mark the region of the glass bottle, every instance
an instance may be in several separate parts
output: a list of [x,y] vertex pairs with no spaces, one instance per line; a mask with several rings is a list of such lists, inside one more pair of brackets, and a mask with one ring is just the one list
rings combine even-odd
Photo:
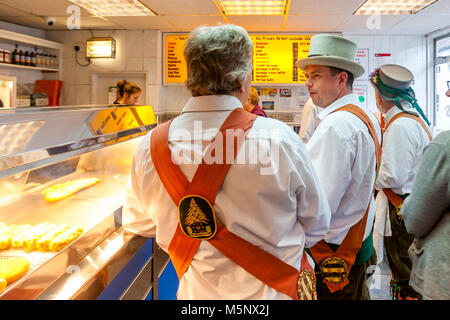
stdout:
[[25,65],[25,56],[23,51],[21,50],[19,50],[19,62],[20,60],[19,64],[21,65]]
[[18,51],[17,48],[15,48],[12,54],[12,63],[15,64],[20,64],[18,55]]

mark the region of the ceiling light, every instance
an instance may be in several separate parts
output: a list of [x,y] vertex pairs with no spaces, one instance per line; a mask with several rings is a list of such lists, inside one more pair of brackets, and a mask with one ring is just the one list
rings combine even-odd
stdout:
[[225,15],[284,15],[286,11],[286,6],[289,0],[217,0],[223,11]]
[[138,0],[69,0],[72,2],[90,11],[95,15],[100,16],[141,16],[156,15],[148,7],[143,4]]
[[439,0],[368,0],[354,12],[354,15],[405,15],[414,14],[420,11],[426,7]]

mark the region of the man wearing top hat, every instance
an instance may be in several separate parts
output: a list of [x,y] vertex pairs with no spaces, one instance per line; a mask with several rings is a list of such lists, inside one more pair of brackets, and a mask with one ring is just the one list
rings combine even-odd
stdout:
[[428,127],[421,118],[429,123],[416,101],[414,92],[410,86],[413,80],[413,75],[410,70],[400,65],[386,64],[375,70],[371,75],[370,81],[375,90],[376,104],[383,117],[383,141],[381,161],[375,188],[379,191],[376,198],[376,213],[374,231],[374,240],[378,264],[387,263],[393,275],[392,290],[395,299],[416,299],[421,296],[409,286],[409,282],[412,264],[408,255],[408,249],[414,239],[414,235],[407,233],[400,211],[403,200],[410,193],[415,175],[424,149],[431,139]]
[[361,105],[357,95],[352,93],[353,81],[364,73],[364,68],[354,61],[357,47],[354,42],[339,36],[327,34],[319,34],[311,38],[310,48],[308,57],[297,61],[297,66],[304,71],[307,78],[306,85],[313,103],[323,109],[318,115],[319,125],[306,146],[320,181],[326,193],[332,215],[329,232],[323,241],[309,249],[316,263],[317,289],[318,299],[371,299],[366,282],[368,265],[375,264],[376,257],[373,245],[372,234],[375,211],[373,196],[377,159],[380,155],[381,129],[374,115]]

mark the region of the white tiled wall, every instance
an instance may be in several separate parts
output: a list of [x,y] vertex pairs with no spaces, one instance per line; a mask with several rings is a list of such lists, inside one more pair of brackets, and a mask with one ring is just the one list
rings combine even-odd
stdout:
[[[63,83],[62,96],[62,104],[66,105],[75,104],[87,104],[92,103],[91,91],[92,73],[111,72],[144,72],[148,74],[146,88],[147,96],[139,102],[152,105],[155,111],[164,111],[165,104],[161,95],[164,91],[161,85],[161,33],[157,30],[115,30],[73,31],[47,31],[47,39],[65,44],[62,65],[62,79]],[[116,40],[117,50],[115,59],[93,59],[89,66],[81,66],[76,63],[74,46],[81,46],[78,55],[78,61],[81,65],[87,63],[85,59],[86,40],[92,37],[112,36]]]
[[[148,73],[147,84],[147,103],[153,106],[156,111],[163,111],[176,112],[180,110],[191,95],[183,85],[162,86],[162,33],[157,30],[95,30],[93,34],[89,31],[53,31],[47,32],[47,39],[63,43],[66,47],[64,51],[62,79],[63,81],[62,104],[71,104],[90,103],[91,72],[115,72],[124,71]],[[377,35],[343,34],[348,38],[357,43],[358,48],[369,49],[369,74],[375,67],[374,53],[390,53],[391,55],[387,62],[400,64],[410,69],[415,74],[415,82],[413,86],[420,106],[426,111],[427,92],[426,85],[426,42],[424,36],[404,35]],[[78,66],[75,62],[73,46],[77,45],[81,46],[80,56],[80,62],[85,62],[81,57],[84,57],[86,39],[94,36],[113,36],[117,42],[117,58],[109,60],[95,60],[87,67]],[[374,94],[368,80],[357,80],[354,84],[366,84],[368,89],[368,106],[375,111]]]
[[[385,62],[399,64],[408,68],[413,72],[415,79],[414,85],[412,87],[416,93],[416,97],[421,108],[426,112],[427,108],[426,67],[426,41],[423,36],[405,35],[360,35],[344,34],[344,36],[357,43],[358,48],[362,48],[369,49],[369,73],[375,69],[376,60],[374,58],[374,53],[390,53],[391,57]],[[166,91],[164,102],[165,102],[164,108],[168,111],[179,111],[190,96],[188,91],[181,85],[179,86],[169,86],[165,87]],[[368,80],[357,80],[354,85],[367,85],[368,91],[367,103],[371,110],[376,111],[375,98],[373,89]]]
[[[387,63],[392,63],[401,65],[411,70],[415,79],[412,87],[415,92],[419,106],[427,113],[427,87],[426,70],[427,66],[426,57],[426,40],[424,36],[404,35],[360,35],[344,34],[345,37],[353,41],[362,49],[369,49],[369,75],[377,66],[377,60],[373,57],[377,53],[390,53],[391,57],[386,60]],[[374,111],[376,111],[375,99],[375,95],[372,87],[368,80],[356,80],[354,84],[366,84],[368,88],[368,105]]]

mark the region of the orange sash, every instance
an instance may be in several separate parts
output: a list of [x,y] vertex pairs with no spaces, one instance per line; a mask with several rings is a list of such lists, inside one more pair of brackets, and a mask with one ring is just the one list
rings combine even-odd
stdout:
[[[413,119],[417,121],[422,127],[426,133],[431,142],[432,138],[427,126],[426,125],[422,119],[418,116],[417,116],[403,112],[401,112],[394,116],[385,127],[385,131],[397,118],[404,117]],[[389,188],[386,188],[382,189],[389,201],[397,210],[399,212],[404,200],[398,195]]]
[[[218,134],[223,136],[223,164],[206,164],[204,158],[190,183],[176,164],[172,162],[168,141],[168,133],[170,121],[158,126],[153,130],[151,138],[151,155],[156,170],[165,188],[176,205],[187,195],[197,195],[207,199],[213,207],[218,191],[230,167],[230,157],[227,153],[225,133],[227,129],[243,129],[234,131],[239,134],[234,136],[234,154],[231,160],[235,158],[257,116],[249,113],[238,107],[229,116],[222,125]],[[294,299],[308,299],[315,297],[315,276],[314,271],[307,261],[306,252],[303,253],[300,271],[274,256],[232,233],[217,220],[217,231],[213,237],[207,240],[219,251],[255,277],[274,289],[287,295]],[[184,234],[179,223],[167,250],[180,280],[188,268],[196,252],[201,240],[191,238]],[[306,294],[303,290],[305,286],[311,287],[311,294]],[[206,154],[212,151],[210,147]]]
[[[348,279],[348,275],[354,263],[357,254],[361,247],[363,240],[367,218],[374,189],[373,189],[366,212],[360,221],[351,227],[342,243],[335,252],[330,248],[326,242],[322,240],[309,249],[316,263],[319,264],[322,274],[333,274],[334,276],[324,277],[323,281],[327,286],[331,293],[341,290],[349,283]],[[367,114],[361,109],[354,105],[347,105],[340,108],[335,111],[347,111],[355,115],[363,121],[367,127],[374,141],[375,145],[377,163],[376,166],[377,169],[381,158],[381,148],[375,128]]]

